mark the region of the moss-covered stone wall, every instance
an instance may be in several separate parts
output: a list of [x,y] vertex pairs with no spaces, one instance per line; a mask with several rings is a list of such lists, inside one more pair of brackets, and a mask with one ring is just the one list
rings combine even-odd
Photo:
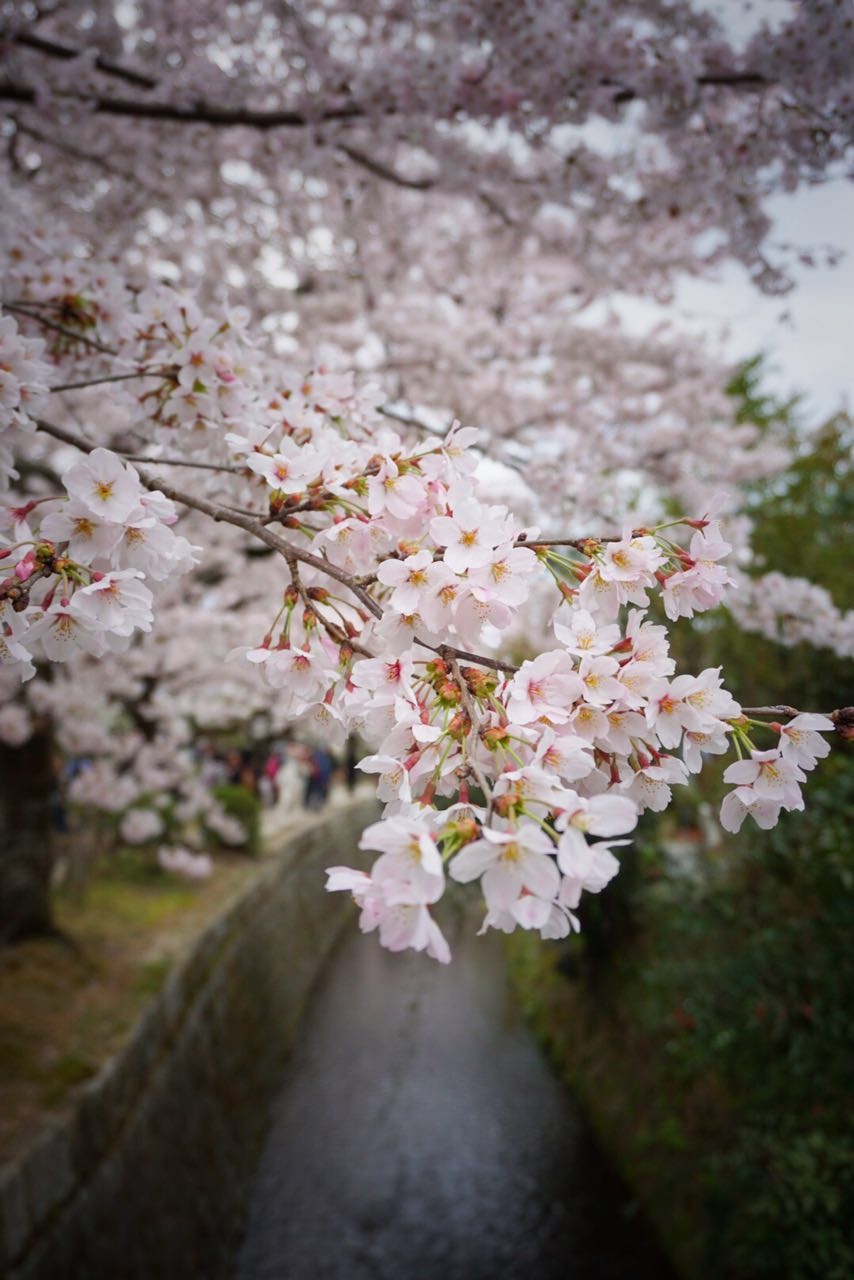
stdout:
[[138,1024],[123,1050],[82,1090],[75,1110],[7,1172],[0,1189],[0,1275],[12,1280],[214,1280],[229,1273],[241,1227],[247,1186],[284,1056],[294,1042],[304,1004],[328,954],[351,913],[347,897],[324,892],[324,867],[350,859],[362,828],[376,817],[376,802],[361,799],[341,807],[287,839],[280,852],[202,934]]

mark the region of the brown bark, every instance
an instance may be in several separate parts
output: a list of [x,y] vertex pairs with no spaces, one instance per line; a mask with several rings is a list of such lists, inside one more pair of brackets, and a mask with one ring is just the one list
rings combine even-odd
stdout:
[[51,736],[47,728],[37,730],[29,741],[18,748],[0,744],[0,943],[13,942],[32,936],[55,932],[51,911],[50,890],[53,856],[50,804],[53,782],[51,762]]

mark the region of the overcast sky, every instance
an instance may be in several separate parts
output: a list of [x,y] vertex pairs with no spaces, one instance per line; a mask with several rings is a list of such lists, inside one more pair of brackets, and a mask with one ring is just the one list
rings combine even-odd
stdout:
[[[783,298],[763,298],[748,281],[743,270],[732,265],[717,282],[688,282],[680,289],[675,311],[692,325],[717,335],[725,324],[729,330],[723,344],[726,355],[737,360],[765,349],[770,357],[769,382],[777,392],[805,391],[808,411],[817,417],[826,416],[844,404],[854,409],[854,183],[841,180],[770,201],[767,207],[776,224],[771,239],[790,242],[804,248],[831,244],[847,252],[838,266],[797,270],[797,288]],[[737,40],[746,41],[763,20],[773,26],[790,19],[795,6],[788,0],[695,0],[699,7],[711,9]]]
[[630,330],[641,331],[664,317],[677,331],[684,328],[705,333],[727,359],[740,360],[764,351],[768,357],[767,387],[778,394],[804,393],[804,410],[810,420],[822,419],[841,407],[854,408],[854,184],[841,180],[769,201],[767,208],[775,223],[769,242],[790,242],[804,249],[832,245],[846,254],[836,266],[798,267],[794,274],[797,286],[785,296],[767,297],[760,294],[739,265],[730,264],[713,280],[685,280],[678,290],[675,302],[664,308],[637,299],[619,298],[617,308]]
[[731,265],[716,282],[686,282],[679,291],[675,310],[692,324],[716,334],[726,325],[725,354],[738,359],[762,350],[768,351],[774,389],[783,392],[800,390],[807,394],[810,412],[824,417],[844,404],[854,408],[854,184],[843,180],[773,200],[768,207],[776,223],[772,238],[805,247],[831,244],[845,251],[844,259],[834,267],[797,268],[797,287],[783,297],[765,298],[750,283],[743,269]]

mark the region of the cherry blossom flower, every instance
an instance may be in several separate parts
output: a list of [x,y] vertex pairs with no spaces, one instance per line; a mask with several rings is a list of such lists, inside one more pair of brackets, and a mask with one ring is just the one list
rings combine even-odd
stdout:
[[140,504],[141,487],[138,475],[130,465],[123,463],[117,455],[103,448],[96,448],[90,453],[85,461],[74,464],[64,475],[63,480],[68,493],[93,514],[107,521],[122,523]]
[[738,761],[730,765],[724,773],[724,781],[740,787],[750,787],[758,799],[771,801],[787,809],[802,807],[802,799],[799,785],[805,778],[803,771],[791,758],[786,758],[778,748],[765,751],[751,751],[751,759]]
[[800,713],[780,727],[780,751],[783,759],[792,761],[803,769],[810,770],[816,766],[818,760],[827,756],[830,751],[830,746],[820,734],[834,731],[834,722],[825,716],[809,713]]
[[491,564],[495,549],[507,541],[508,530],[505,514],[502,510],[486,508],[472,499],[462,499],[455,503],[452,516],[436,516],[430,522],[430,533],[436,543],[445,550],[443,556],[446,565],[456,573],[464,573],[470,569],[483,568]]
[[467,845],[451,861],[449,871],[453,878],[464,884],[480,877],[487,905],[490,909],[507,910],[515,902],[523,888],[542,897],[554,899],[559,886],[559,876],[553,855],[554,845],[548,835],[532,823],[523,823],[517,829],[503,831],[484,827],[482,838]]
[[616,624],[600,625],[587,610],[574,608],[568,611],[561,609],[554,623],[554,631],[557,638],[570,654],[579,657],[587,655],[599,656],[609,653],[622,639],[621,628]]
[[56,599],[31,625],[29,635],[33,642],[39,642],[46,657],[51,661],[66,662],[78,652],[84,652],[100,658],[107,648],[102,626],[94,619],[88,618],[69,606]]
[[75,591],[68,610],[76,620],[93,628],[99,627],[118,636],[128,636],[135,630],[150,630],[153,621],[151,591],[142,583],[143,575],[137,569],[115,570],[97,577],[87,586]]
[[73,498],[59,509],[46,515],[41,523],[40,535],[57,543],[68,542],[68,555],[81,564],[91,564],[94,560],[109,557],[123,536],[124,525],[99,516],[93,512],[91,506]]
[[585,687],[581,678],[573,668],[570,657],[561,650],[552,650],[524,663],[511,681],[507,706],[508,714],[512,720],[520,724],[526,724],[543,716],[556,723],[562,723],[569,719],[575,701],[584,696]]
[[402,560],[386,560],[379,567],[377,575],[381,582],[394,588],[390,600],[391,607],[401,614],[413,614],[419,610],[422,593],[430,584],[428,576],[428,567],[432,565],[433,558],[430,551],[424,550]]
[[451,958],[450,950],[440,928],[432,918],[425,904],[390,903],[385,897],[381,889],[368,874],[346,867],[332,867],[327,870],[327,889],[331,891],[343,891],[351,893],[360,909],[360,928],[364,933],[379,929],[380,944],[394,952],[410,949],[424,952],[441,963],[449,963]]
[[372,882],[380,887],[384,900],[391,905],[408,904],[428,904],[436,902],[444,891],[444,877],[440,853],[426,823],[413,816],[399,814],[365,828],[359,843],[361,849],[382,850],[382,855],[375,863],[372,870]]

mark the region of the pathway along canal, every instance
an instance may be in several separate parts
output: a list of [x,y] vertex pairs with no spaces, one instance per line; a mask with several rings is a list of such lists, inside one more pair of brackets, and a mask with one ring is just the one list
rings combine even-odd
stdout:
[[247,1232],[238,1264],[239,1280],[622,1280],[672,1280],[673,1272],[633,1212],[627,1191],[606,1165],[572,1097],[555,1078],[513,1004],[499,937],[474,938],[470,919],[453,939],[453,965],[441,966],[419,954],[388,955],[372,937],[350,936],[336,954],[306,1020],[301,1039],[288,1064],[253,1189]]

